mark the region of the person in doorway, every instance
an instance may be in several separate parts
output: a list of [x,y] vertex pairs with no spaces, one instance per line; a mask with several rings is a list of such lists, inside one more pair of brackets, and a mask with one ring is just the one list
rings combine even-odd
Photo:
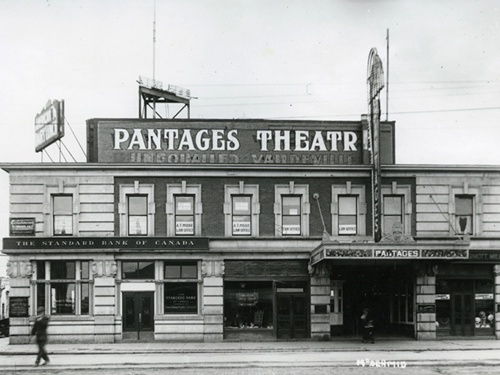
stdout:
[[40,364],[40,360],[43,359],[44,361],[43,365],[47,365],[49,362],[49,358],[45,348],[46,344],[48,340],[47,330],[49,322],[49,317],[45,315],[45,311],[43,307],[39,307],[37,311],[37,315],[36,320],[33,327],[31,331],[31,335],[36,337],[36,342],[38,347],[38,351],[35,363],[36,367]]
[[369,309],[364,307],[363,312],[363,313],[360,319],[361,319],[362,325],[363,338],[362,342],[365,343],[371,341],[372,345],[374,342],[374,320],[372,315]]

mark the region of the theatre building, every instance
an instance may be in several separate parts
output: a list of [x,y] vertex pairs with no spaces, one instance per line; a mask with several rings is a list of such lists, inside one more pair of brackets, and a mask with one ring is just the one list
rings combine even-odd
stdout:
[[381,122],[379,170],[375,170],[368,147],[368,120],[363,117],[358,121],[193,120],[95,119],[87,121],[88,163],[5,163],[0,166],[10,177],[10,236],[3,239],[3,252],[9,256],[11,343],[27,343],[37,309],[43,306],[51,318],[50,341],[115,342],[137,340],[180,341],[269,340],[343,340],[360,338],[359,318],[365,306],[375,314],[376,336],[424,340],[463,337],[490,339],[500,338],[500,167],[480,166],[396,165],[395,161],[395,122]]

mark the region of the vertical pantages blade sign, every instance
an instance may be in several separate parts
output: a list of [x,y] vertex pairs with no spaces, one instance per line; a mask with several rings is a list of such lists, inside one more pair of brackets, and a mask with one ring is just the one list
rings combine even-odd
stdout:
[[372,210],[373,234],[376,242],[380,241],[382,236],[381,225],[381,189],[380,144],[380,100],[379,96],[380,92],[384,87],[384,76],[382,62],[377,52],[376,48],[372,48],[369,53],[367,74],[369,122],[369,148],[371,157],[372,171]]

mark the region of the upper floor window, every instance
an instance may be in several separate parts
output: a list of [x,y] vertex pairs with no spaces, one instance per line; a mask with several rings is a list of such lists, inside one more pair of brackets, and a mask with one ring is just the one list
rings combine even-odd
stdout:
[[301,234],[301,196],[282,196],[282,234],[285,236],[291,235],[295,236]]
[[412,231],[412,218],[411,216],[413,211],[412,204],[411,186],[400,184],[397,181],[393,181],[391,185],[382,186],[381,191],[382,198],[381,207],[381,219],[382,231],[383,235],[392,233],[394,224],[399,223],[404,233],[404,234],[411,235]]
[[252,234],[251,219],[252,215],[251,208],[251,196],[247,196],[234,195],[232,198],[232,236],[249,236]]
[[349,180],[343,185],[332,185],[332,203],[331,207],[332,221],[332,232],[333,236],[362,236],[366,235],[366,210],[365,185],[353,185]]
[[154,191],[154,186],[151,184],[141,184],[136,180],[133,185],[120,185],[120,199],[118,208],[120,216],[120,236],[152,236],[154,233],[154,216],[155,212]]
[[69,236],[73,235],[73,195],[53,195],[53,236]]
[[167,184],[167,200],[166,204],[167,224],[167,235],[172,236],[200,236],[202,231],[201,222],[202,209],[201,198],[201,185],[196,184],[188,185],[185,180],[178,184]]
[[295,185],[292,180],[288,185],[275,185],[275,206],[274,210],[275,216],[275,236],[309,236],[309,215],[310,211],[309,196],[309,189],[307,185]]
[[195,232],[194,231],[195,226],[194,203],[194,195],[177,195],[174,197],[175,201],[175,235],[184,236],[193,236]]
[[44,197],[43,212],[44,216],[43,223],[43,234],[46,236],[79,236],[80,206],[79,185],[75,184],[70,184],[67,180],[59,179],[55,185],[46,185],[44,189]]
[[144,236],[148,234],[148,204],[146,195],[129,195],[128,198],[128,235]]
[[469,181],[465,180],[462,186],[457,186],[451,187],[449,198],[450,231],[450,235],[470,235],[479,236],[490,231],[493,228],[488,219],[483,222],[483,192],[482,188],[469,186]]
[[238,185],[225,185],[224,205],[225,223],[225,236],[259,236],[259,215],[260,211],[259,194],[259,190],[258,185],[247,185],[241,180]]
[[463,234],[472,235],[474,230],[473,223],[473,196],[469,195],[456,195],[455,198],[455,227],[458,233]]
[[386,232],[388,232],[392,230],[394,224],[397,223],[401,224],[403,228],[404,226],[403,200],[403,196],[397,195],[384,195],[383,198],[383,227]]
[[338,235],[354,235],[358,234],[358,206],[357,202],[359,197],[354,195],[349,196],[347,195],[343,195],[338,197]]

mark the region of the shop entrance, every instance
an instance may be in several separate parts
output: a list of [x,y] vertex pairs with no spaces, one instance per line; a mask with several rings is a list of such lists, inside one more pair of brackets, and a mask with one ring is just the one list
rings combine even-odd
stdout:
[[337,303],[341,308],[342,319],[335,319],[342,324],[332,326],[332,336],[360,337],[362,333],[360,318],[365,307],[370,309],[375,321],[375,336],[402,337],[414,337],[414,277],[412,267],[405,265],[380,265],[376,264],[363,266],[339,266],[334,269],[331,275],[331,280],[342,284],[342,300]]
[[123,292],[123,340],[154,340],[154,292]]
[[306,296],[303,294],[277,294],[277,339],[300,339],[308,337],[308,329],[307,312],[308,302]]
[[494,284],[492,279],[478,279],[474,280],[460,279],[449,279],[438,276],[436,283],[436,324],[437,336],[493,336],[495,323],[494,318]]
[[473,297],[472,293],[453,293],[451,297],[452,311],[452,335],[465,336],[471,336],[473,333],[473,323],[474,319],[473,308]]

